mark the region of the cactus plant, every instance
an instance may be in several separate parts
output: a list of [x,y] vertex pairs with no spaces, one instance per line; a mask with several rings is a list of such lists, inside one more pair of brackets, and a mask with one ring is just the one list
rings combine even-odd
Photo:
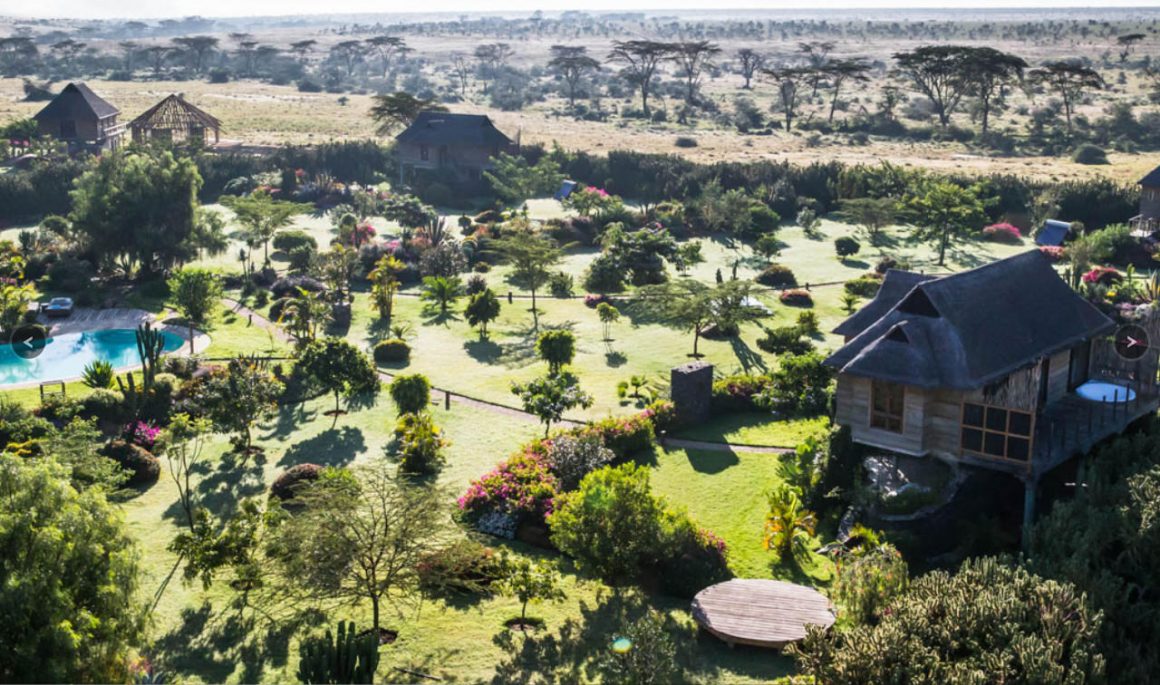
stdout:
[[307,684],[357,683],[372,683],[379,662],[378,639],[373,632],[362,636],[357,635],[354,622],[339,621],[336,640],[328,628],[324,637],[307,638],[300,646],[300,658],[298,676],[300,682]]
[[136,334],[137,349],[142,363],[143,383],[143,392],[147,394],[153,388],[153,381],[157,374],[164,346],[164,339],[162,333],[152,327],[151,323],[145,322],[137,327]]

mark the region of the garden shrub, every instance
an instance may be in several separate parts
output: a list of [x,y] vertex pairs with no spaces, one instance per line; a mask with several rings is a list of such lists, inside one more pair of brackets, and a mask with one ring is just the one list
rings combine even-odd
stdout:
[[559,298],[570,298],[573,292],[574,282],[573,277],[569,274],[561,270],[550,275],[548,283],[549,289],[553,296]]
[[797,281],[793,272],[789,267],[779,264],[772,264],[767,267],[756,277],[756,281],[763,285],[775,288],[789,287],[793,287],[797,285]]
[[45,398],[35,412],[39,416],[60,425],[71,422],[82,410],[82,406],[79,400],[59,395],[50,395]]
[[672,401],[664,400],[656,400],[647,406],[641,415],[652,422],[655,434],[668,433],[677,428],[678,421],[675,406]]
[[89,261],[78,259],[70,255],[63,255],[48,267],[47,272],[49,284],[52,288],[64,292],[77,293],[88,289],[92,284],[92,280],[96,275],[96,270]]
[[306,247],[313,251],[317,251],[318,247],[317,241],[313,236],[306,232],[301,230],[286,230],[276,233],[272,241],[272,245],[274,249],[289,254],[297,248]]
[[982,231],[984,238],[990,241],[1007,244],[1021,244],[1023,236],[1020,230],[1015,226],[1009,223],[1000,223],[987,226]]
[[186,380],[190,380],[200,367],[199,361],[195,357],[177,356],[170,355],[165,358],[162,365],[164,372],[172,375],[179,379]]
[[727,413],[751,411],[758,409],[755,399],[770,383],[769,376],[762,375],[737,374],[713,381],[711,407],[715,413]]
[[405,414],[398,419],[395,431],[398,442],[398,451],[400,458],[400,468],[404,473],[423,475],[436,473],[446,460],[443,450],[449,444],[442,436],[441,430],[436,426],[428,412]]
[[404,340],[396,338],[391,338],[377,343],[373,349],[373,357],[376,363],[381,364],[389,364],[409,361],[411,350],[409,346]]
[[1090,283],[1108,286],[1120,281],[1124,278],[1121,273],[1112,267],[1095,267],[1082,275],[1081,280],[1085,283]]
[[763,351],[773,355],[796,354],[804,354],[813,349],[812,343],[804,337],[804,330],[799,326],[784,326],[765,330],[765,335],[757,340],[758,347]]
[[908,567],[898,550],[888,544],[883,544],[855,556],[838,565],[838,576],[834,588],[834,594],[840,606],[840,617],[844,625],[877,624],[891,601],[906,591],[909,579]]
[[484,261],[477,261],[473,266],[473,271],[480,274],[487,273],[491,270],[491,266],[488,262]]
[[506,569],[502,557],[493,549],[468,538],[463,538],[431,552],[418,561],[417,570],[420,589],[429,596],[446,598],[458,594],[478,595],[490,594],[492,586],[504,577]]
[[0,451],[4,450],[9,444],[19,444],[45,437],[53,430],[52,424],[46,419],[35,415],[27,409],[17,403],[0,396]]
[[1065,248],[1061,246],[1039,246],[1039,252],[1048,258],[1051,262],[1059,262],[1063,260],[1065,256]]
[[271,495],[283,501],[291,499],[295,496],[295,490],[300,484],[317,481],[320,477],[324,467],[311,463],[301,463],[291,467],[278,476],[271,486]]
[[484,291],[488,289],[488,284],[486,278],[478,274],[474,274],[466,280],[464,289],[465,295],[469,297],[476,294]]
[[88,395],[81,400],[81,412],[83,416],[96,419],[101,422],[120,423],[127,418],[127,410],[124,399],[121,393],[114,390],[101,388],[95,389]]
[[422,374],[399,375],[390,383],[389,392],[397,407],[399,415],[421,412],[426,409],[430,401],[430,381]]
[[734,576],[728,568],[725,542],[710,531],[696,525],[684,511],[668,510],[663,518],[660,559],[654,568],[661,589],[668,595],[689,599],[708,586],[725,581]]
[[592,434],[599,436],[605,447],[612,451],[618,460],[625,459],[637,453],[651,448],[655,439],[654,427],[650,416],[640,413],[629,417],[608,417],[579,429],[579,435]]
[[618,292],[623,291],[626,277],[625,271],[616,259],[607,254],[601,254],[592,261],[585,273],[584,285],[586,290],[597,293]]
[[1100,147],[1090,143],[1085,143],[1078,146],[1074,151],[1072,155],[1072,160],[1076,163],[1086,165],[1104,165],[1109,163],[1107,157],[1106,152]]
[[825,413],[830,401],[830,386],[833,374],[831,369],[824,365],[824,357],[816,352],[812,351],[805,354],[797,355],[789,354],[782,357],[777,369],[770,374],[770,382],[755,399],[757,404],[779,412],[809,416]]
[[476,224],[481,224],[488,225],[502,223],[504,220],[502,213],[494,209],[489,209],[483,211],[475,216],[472,221]]
[[695,137],[687,136],[678,136],[674,143],[677,148],[693,148],[698,146],[698,143]]
[[802,289],[792,289],[781,292],[779,296],[780,302],[788,306],[803,307],[813,307],[813,301],[812,296],[809,291]]
[[551,472],[546,458],[541,454],[526,451],[512,456],[498,465],[490,472],[471,482],[465,494],[456,501],[460,509],[474,520],[490,512],[511,515],[517,520],[526,519],[541,522],[551,508],[553,499],[558,494],[558,479]]
[[583,301],[585,306],[592,309],[596,308],[601,304],[606,303],[610,303],[611,299],[605,294],[586,294]]
[[561,491],[570,491],[576,488],[585,475],[612,462],[616,455],[609,449],[604,446],[599,436],[592,434],[580,436],[560,435],[546,442],[548,463],[558,479]]
[[160,461],[147,450],[139,446],[123,440],[118,439],[110,442],[102,448],[102,454],[116,462],[131,474],[127,482],[130,487],[139,487],[151,485],[157,482],[161,471]]
[[836,254],[842,259],[855,255],[860,251],[861,245],[857,240],[849,236],[843,236],[836,239],[834,242]]
[[864,298],[873,298],[877,293],[882,283],[882,278],[871,274],[865,274],[844,283],[844,288],[845,292]]

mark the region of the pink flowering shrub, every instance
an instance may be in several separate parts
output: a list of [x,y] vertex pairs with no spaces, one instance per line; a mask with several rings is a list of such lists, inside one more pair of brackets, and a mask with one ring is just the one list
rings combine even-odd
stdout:
[[655,436],[652,416],[647,411],[628,417],[610,417],[594,422],[575,431],[576,435],[596,435],[600,437],[605,447],[612,451],[618,459],[625,459],[633,454],[647,449],[652,446]]
[[125,427],[125,433],[128,442],[139,446],[150,451],[154,448],[157,438],[162,429],[147,422],[138,421]]
[[813,303],[812,296],[809,291],[802,289],[790,289],[782,292],[779,296],[779,300],[784,304],[788,306],[807,307],[812,307]]
[[1060,246],[1041,246],[1039,249],[1040,253],[1049,258],[1051,261],[1056,262],[1062,261],[1065,255],[1064,247]]
[[600,304],[609,302],[610,298],[604,294],[586,294],[584,297],[584,305],[589,308],[595,308]]
[[1022,242],[1022,235],[1020,230],[1015,226],[1009,223],[998,223],[983,228],[983,234],[984,238],[990,241],[1011,244],[1018,244]]
[[558,481],[550,471],[538,442],[536,449],[514,455],[491,471],[472,482],[465,493],[457,501],[459,508],[466,513],[478,516],[493,511],[532,517],[541,520],[552,511],[552,502],[558,491]]
[[1082,282],[1087,283],[1106,285],[1110,285],[1121,280],[1122,276],[1116,269],[1109,267],[1095,267],[1082,276]]

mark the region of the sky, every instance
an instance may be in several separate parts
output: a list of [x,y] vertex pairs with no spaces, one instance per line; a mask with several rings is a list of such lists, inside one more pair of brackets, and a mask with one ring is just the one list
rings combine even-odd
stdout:
[[412,0],[259,0],[92,0],[0,0],[0,15],[21,16],[87,18],[158,18],[197,15],[211,17],[410,12],[494,12],[498,11],[529,12],[539,9],[554,11],[569,9],[601,11],[705,9],[723,6],[733,9],[802,9],[887,8],[910,7],[930,9],[939,8],[1084,7],[1147,7],[1160,5],[1160,0],[1114,0],[1110,3],[1090,0],[815,0],[805,5],[799,0],[554,0],[429,0],[417,3]]

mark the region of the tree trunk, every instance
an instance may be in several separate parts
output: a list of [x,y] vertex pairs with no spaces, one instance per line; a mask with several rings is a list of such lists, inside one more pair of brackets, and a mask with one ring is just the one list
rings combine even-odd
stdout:
[[195,352],[194,335],[194,326],[191,320],[189,323],[189,335],[190,353],[192,356]]
[[944,227],[942,233],[940,240],[938,266],[945,266],[945,254],[949,239],[949,227]]
[[990,100],[986,96],[980,99],[982,107],[982,115],[981,132],[984,137],[987,134],[989,126],[989,120]]
[[376,642],[379,638],[380,626],[380,601],[378,595],[374,595],[371,597],[372,603],[372,609],[373,613],[372,624],[374,635]]
[[699,339],[701,331],[700,327],[696,327],[694,331],[694,341],[693,358],[699,358],[699,353],[698,349],[699,343]]
[[834,117],[836,106],[838,100],[840,89],[840,85],[836,84],[835,85],[834,93],[830,104],[828,121],[832,123]]

